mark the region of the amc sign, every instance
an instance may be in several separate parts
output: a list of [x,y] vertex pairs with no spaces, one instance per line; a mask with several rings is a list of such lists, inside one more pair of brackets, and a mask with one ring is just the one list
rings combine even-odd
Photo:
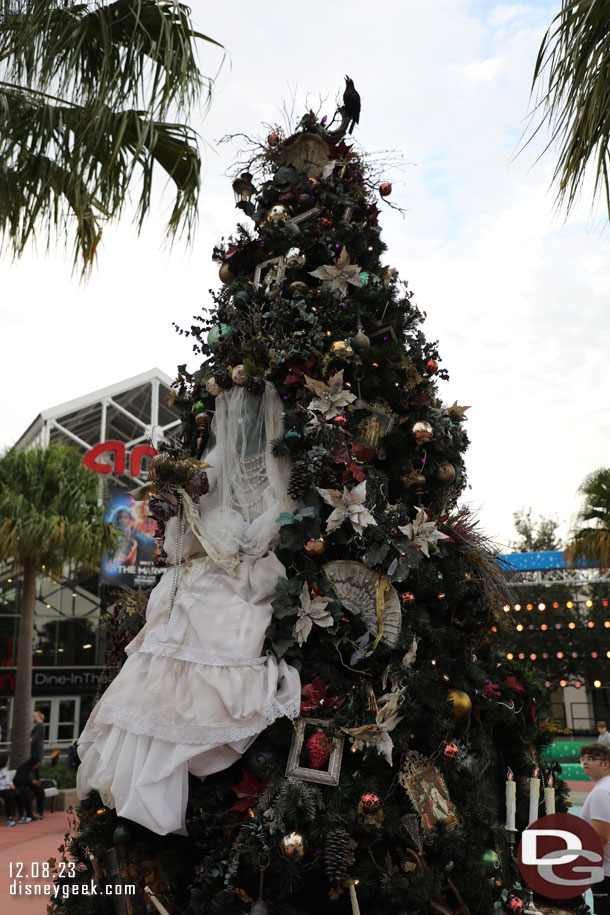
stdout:
[[[151,446],[146,444],[136,445],[128,456],[127,454],[125,444],[119,441],[110,440],[96,445],[87,452],[82,461],[83,465],[94,472],[102,474],[109,474],[113,472],[120,476],[126,472],[127,462],[129,457],[128,472],[132,477],[139,477],[142,469],[142,458],[147,457],[153,458],[157,451]],[[110,459],[103,460],[102,456],[106,456]]]

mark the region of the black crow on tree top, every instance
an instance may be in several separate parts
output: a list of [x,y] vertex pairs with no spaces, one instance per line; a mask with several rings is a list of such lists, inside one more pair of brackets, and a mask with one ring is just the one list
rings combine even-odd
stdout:
[[343,97],[343,108],[345,115],[347,115],[350,121],[349,132],[351,134],[355,124],[359,124],[359,119],[361,107],[361,101],[360,96],[355,87],[352,79],[347,75],[345,76],[346,86]]

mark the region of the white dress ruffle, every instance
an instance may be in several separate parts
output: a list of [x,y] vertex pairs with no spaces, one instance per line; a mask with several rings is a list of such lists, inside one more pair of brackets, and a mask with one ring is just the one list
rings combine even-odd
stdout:
[[119,815],[135,821],[158,834],[185,833],[185,811],[188,795],[188,772],[203,777],[231,766],[267,726],[280,716],[298,717],[300,706],[300,680],[298,672],[271,654],[261,656],[265,633],[272,614],[271,602],[278,577],[286,575],[284,567],[273,552],[259,558],[242,558],[231,575],[206,557],[189,558],[180,568],[180,579],[169,621],[168,616],[173,570],[166,571],[149,598],[146,625],[127,648],[128,659],[94,709],[79,741],[78,795],[82,799],[92,788],[98,790],[106,807],[115,807]]

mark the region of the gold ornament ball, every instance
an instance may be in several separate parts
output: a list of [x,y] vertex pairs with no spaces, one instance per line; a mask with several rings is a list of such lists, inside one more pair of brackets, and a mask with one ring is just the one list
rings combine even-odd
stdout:
[[433,427],[429,422],[423,421],[418,421],[412,426],[412,431],[416,439],[420,441],[431,439],[433,436]]
[[305,282],[299,281],[293,281],[289,287],[289,291],[294,294],[306,295],[309,291],[309,287]]
[[325,542],[323,536],[318,538],[312,538],[306,542],[304,546],[305,552],[312,556],[319,556],[324,554],[325,550]]
[[449,484],[453,482],[456,476],[456,471],[454,466],[448,461],[444,461],[439,465],[436,476],[439,481],[444,484]]
[[219,271],[219,278],[224,284],[228,284],[233,278],[233,274],[229,268],[228,264],[224,263],[221,267]]
[[380,195],[383,197],[389,196],[392,191],[392,187],[391,183],[387,182],[383,182],[379,188]]
[[332,353],[337,356],[352,356],[354,352],[350,344],[349,344],[344,340],[337,340],[332,343],[331,348]]
[[274,224],[275,223],[285,223],[289,217],[290,214],[288,209],[284,206],[280,204],[275,204],[269,211],[267,215],[267,222]]
[[447,695],[447,701],[452,703],[454,717],[458,720],[464,720],[470,716],[472,709],[472,703],[469,696],[464,691],[456,689],[449,689]]

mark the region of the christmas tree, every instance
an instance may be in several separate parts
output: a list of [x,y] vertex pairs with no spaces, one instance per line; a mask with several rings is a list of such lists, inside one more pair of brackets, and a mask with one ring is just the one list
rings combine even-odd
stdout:
[[[551,734],[539,681],[533,672],[497,656],[488,637],[510,599],[493,549],[458,499],[466,484],[466,406],[442,404],[437,381],[448,378],[436,346],[422,334],[423,315],[385,256],[378,218],[393,189],[345,133],[359,115],[349,91],[330,126],[310,111],[288,138],[277,127],[256,147],[233,186],[239,207],[252,222],[214,250],[223,283],[211,312],[203,312],[188,331],[200,367],[179,370],[174,401],[183,414],[183,435],[154,460],[155,477],[141,494],[160,523],[174,524],[162,610],[168,616],[193,577],[180,549],[197,531],[209,576],[226,529],[212,522],[211,481],[225,474],[233,512],[250,525],[230,575],[239,576],[259,514],[257,480],[273,476],[260,454],[260,442],[286,472],[287,501],[273,517],[273,611],[261,656],[276,665],[281,689],[300,677],[298,718],[282,712],[205,780],[191,776],[184,835],[154,838],[149,824],[123,813],[123,821],[93,792],[79,808],[80,826],[71,848],[84,880],[94,865],[144,879],[170,912],[302,915],[321,913],[482,913],[522,910],[525,895],[510,857],[506,826],[523,829],[531,816],[529,781]],[[136,634],[138,617],[130,601],[116,612],[112,630],[122,645]],[[281,405],[279,426],[259,404],[272,396]],[[544,774],[558,790],[557,810],[566,809],[562,783],[547,769]],[[233,439],[225,433],[232,404],[241,404]],[[224,435],[226,468],[213,465]],[[164,800],[179,811],[186,799],[177,795]],[[140,863],[127,868],[128,848]],[[74,912],[77,902],[67,899],[60,906]],[[102,853],[113,845],[115,865]],[[234,495],[239,468],[241,496]]]

